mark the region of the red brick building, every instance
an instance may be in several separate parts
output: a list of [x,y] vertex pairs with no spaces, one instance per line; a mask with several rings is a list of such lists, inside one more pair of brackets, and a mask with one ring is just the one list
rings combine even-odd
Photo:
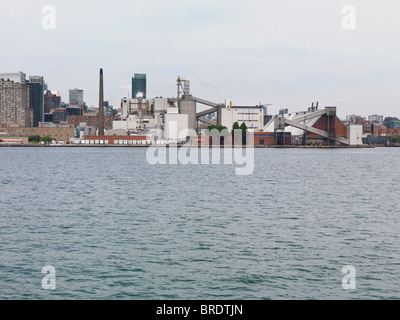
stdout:
[[[268,145],[291,145],[291,135],[289,132],[283,133],[277,132],[277,134],[270,132],[257,131],[252,134],[254,139],[247,139],[247,145],[261,146]],[[199,136],[193,139],[192,137],[193,144],[199,146],[203,143],[205,145],[212,145],[212,137],[208,136]],[[232,137],[229,133],[229,135],[225,137],[220,137],[220,145],[229,145],[233,144],[232,141]]]
[[378,136],[376,137],[383,136],[400,136],[400,129],[389,129],[385,126],[381,126],[377,127],[377,125],[374,129],[374,130],[372,133],[373,136]]
[[[99,127],[98,126],[98,115],[96,114],[85,114],[80,116],[78,115],[68,115],[67,118],[67,122],[70,124],[74,124],[77,126],[79,126],[81,122],[85,122],[87,126]],[[112,129],[113,125],[114,116],[109,116],[105,115],[104,118],[104,127],[107,129]]]

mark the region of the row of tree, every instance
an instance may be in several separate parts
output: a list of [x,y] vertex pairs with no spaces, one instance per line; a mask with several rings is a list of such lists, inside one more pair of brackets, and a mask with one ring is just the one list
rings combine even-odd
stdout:
[[39,135],[33,135],[28,137],[28,141],[31,143],[42,143],[40,142],[48,143],[56,139],[54,139],[47,135],[43,137],[42,137]]
[[[231,133],[232,133],[232,137],[234,135],[234,131],[237,130],[242,130],[242,136],[246,136],[247,134],[247,129],[248,129],[245,123],[242,123],[239,127],[239,123],[237,122],[236,121],[233,125]],[[207,127],[207,129],[210,131],[214,129],[216,129],[220,132],[221,132],[226,129],[227,130],[229,129],[225,126],[219,126],[212,125]]]
[[[248,131],[247,129],[248,129],[245,123],[242,123],[239,127],[239,123],[237,122],[235,122],[232,127],[231,134],[233,139],[235,131],[236,130],[241,130],[242,136],[242,143],[245,144],[246,144],[246,139]],[[218,130],[219,133],[223,132],[225,129],[225,133],[222,134],[222,136],[229,136],[228,128],[225,126],[219,126],[212,125],[207,127],[207,128],[210,132],[214,129]],[[221,137],[221,143],[222,145],[223,138],[224,137]],[[208,135],[212,135],[212,132],[211,134]]]

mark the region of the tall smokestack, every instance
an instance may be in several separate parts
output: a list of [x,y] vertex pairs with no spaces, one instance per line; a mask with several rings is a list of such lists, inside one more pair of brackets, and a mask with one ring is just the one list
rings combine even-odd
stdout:
[[104,106],[103,87],[103,69],[100,69],[100,75],[99,94],[99,103],[98,124],[99,122],[98,129],[98,135],[104,135]]

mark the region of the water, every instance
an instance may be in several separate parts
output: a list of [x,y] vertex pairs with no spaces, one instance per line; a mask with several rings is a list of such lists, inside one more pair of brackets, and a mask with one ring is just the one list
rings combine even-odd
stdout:
[[[148,165],[144,148],[0,148],[0,299],[396,299],[400,298],[400,258],[398,168],[400,148],[352,149],[255,149],[255,172],[249,176],[236,176],[232,165]],[[53,265],[56,271],[56,290],[42,289],[42,266]],[[351,264],[356,270],[356,290],[342,289],[342,267]]]

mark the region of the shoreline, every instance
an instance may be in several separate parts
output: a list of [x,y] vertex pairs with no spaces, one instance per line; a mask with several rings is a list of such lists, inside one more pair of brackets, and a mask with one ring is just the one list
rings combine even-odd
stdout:
[[[71,144],[53,145],[19,144],[0,144],[0,147],[17,147],[40,148],[92,148],[96,147],[107,148],[147,148],[151,145],[118,145],[114,144],[110,145],[92,144]],[[292,149],[292,148],[299,149],[369,149],[379,147],[400,147],[400,146],[373,146],[369,145],[353,146],[315,146],[293,145],[288,145],[284,146],[280,145],[255,145],[254,148],[260,149],[269,148]],[[150,146],[163,147],[179,147],[177,148],[184,147],[181,145],[152,145]],[[208,148],[224,148],[224,145],[214,145],[216,146],[209,145]],[[185,147],[196,148],[200,148],[203,146],[183,146]],[[242,148],[246,148],[246,146],[231,146],[234,148],[240,147]]]

